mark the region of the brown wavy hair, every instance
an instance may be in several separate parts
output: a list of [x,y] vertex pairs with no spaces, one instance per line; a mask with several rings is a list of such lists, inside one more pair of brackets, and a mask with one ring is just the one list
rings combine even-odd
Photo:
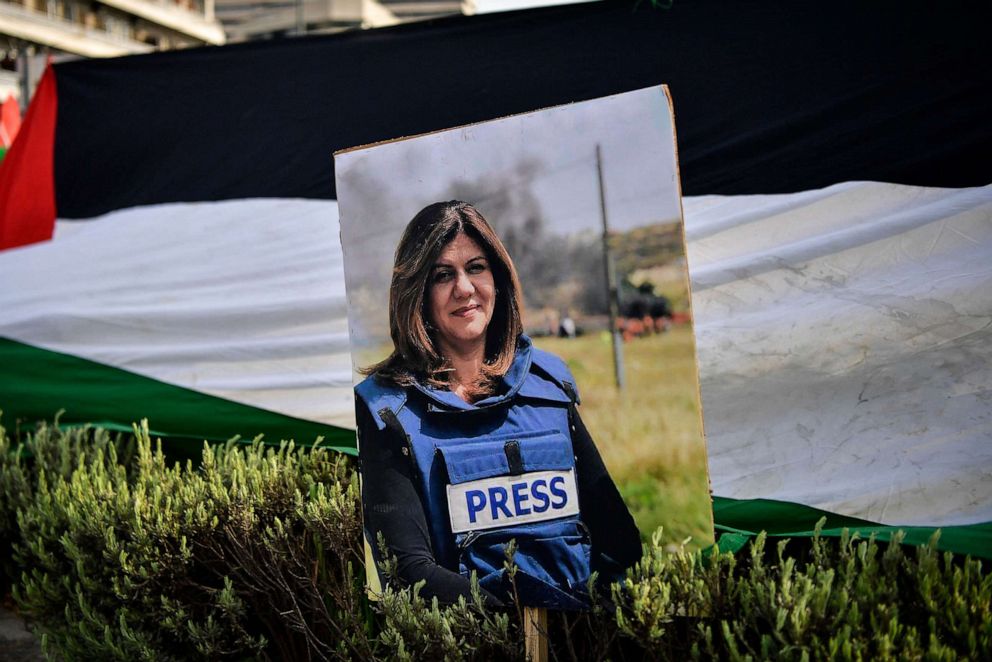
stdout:
[[522,332],[522,294],[516,270],[506,248],[481,213],[471,204],[461,201],[431,203],[415,215],[406,228],[396,250],[389,294],[389,327],[394,349],[388,358],[361,371],[385,381],[406,386],[418,381],[435,386],[445,386],[450,367],[440,353],[427,316],[427,296],[432,270],[443,249],[461,232],[483,247],[493,273],[495,289],[494,312],[486,331],[485,361],[481,381],[469,391],[473,398],[491,394],[499,377],[507,372],[514,358],[518,338]]

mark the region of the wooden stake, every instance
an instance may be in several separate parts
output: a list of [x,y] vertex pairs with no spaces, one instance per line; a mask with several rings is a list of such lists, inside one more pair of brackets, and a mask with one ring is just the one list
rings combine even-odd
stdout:
[[547,613],[546,608],[532,607],[524,607],[524,621],[525,651],[526,659],[530,662],[548,662]]

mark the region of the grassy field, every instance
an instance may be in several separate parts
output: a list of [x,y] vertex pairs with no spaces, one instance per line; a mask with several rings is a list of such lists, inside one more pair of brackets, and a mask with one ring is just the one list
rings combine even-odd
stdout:
[[713,542],[713,533],[706,465],[706,455],[699,412],[697,381],[692,332],[689,327],[678,327],[665,334],[633,340],[625,344],[626,386],[622,395],[615,387],[609,336],[591,335],[575,339],[535,338],[536,346],[559,355],[567,362],[577,380],[582,402],[580,413],[646,540],[660,526],[664,527],[663,542],[675,544],[691,537],[690,547],[701,547]]

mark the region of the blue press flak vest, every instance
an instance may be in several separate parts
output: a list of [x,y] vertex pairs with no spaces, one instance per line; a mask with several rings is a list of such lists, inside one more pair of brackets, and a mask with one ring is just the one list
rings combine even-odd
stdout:
[[504,380],[507,391],[469,405],[451,392],[419,385],[405,389],[369,377],[355,388],[380,430],[391,429],[402,436],[413,466],[437,564],[467,576],[475,571],[482,587],[505,599],[510,588],[504,567],[506,544],[516,541],[514,585],[523,605],[578,610],[587,606],[586,585],[590,575],[590,535],[580,519],[575,461],[571,439],[570,405],[578,399],[574,379],[561,359],[533,347],[528,337],[521,336],[514,361]]

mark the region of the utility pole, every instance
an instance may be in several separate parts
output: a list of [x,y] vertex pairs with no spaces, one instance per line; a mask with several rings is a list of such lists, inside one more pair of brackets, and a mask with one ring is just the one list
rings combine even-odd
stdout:
[[622,339],[616,322],[619,316],[619,290],[617,285],[613,260],[609,245],[609,231],[606,200],[601,151],[601,146],[596,144],[596,160],[598,177],[603,234],[602,235],[609,316],[609,323],[612,341],[615,377],[618,390],[623,390],[625,384],[622,345]]

